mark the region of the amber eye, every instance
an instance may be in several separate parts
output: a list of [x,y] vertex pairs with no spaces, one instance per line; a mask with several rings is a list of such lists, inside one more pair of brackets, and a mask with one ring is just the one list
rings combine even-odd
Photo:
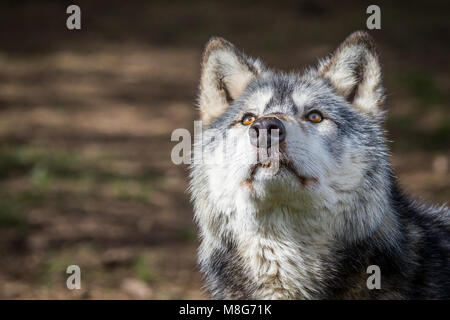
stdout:
[[256,119],[256,116],[252,114],[248,113],[249,114],[245,114],[241,121],[243,125],[249,125],[253,123]]
[[311,111],[307,116],[307,120],[314,123],[320,123],[323,119],[323,117],[321,113],[317,111]]

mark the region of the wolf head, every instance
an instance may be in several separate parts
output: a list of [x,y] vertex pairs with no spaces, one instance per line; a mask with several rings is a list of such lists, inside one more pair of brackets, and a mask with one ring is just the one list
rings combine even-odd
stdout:
[[[232,44],[221,38],[212,38],[204,49],[198,104],[204,129],[195,146],[195,154],[202,154],[201,161],[194,161],[191,167],[191,189],[197,218],[201,228],[219,232],[228,224],[236,223],[234,229],[244,228],[241,224],[260,226],[262,219],[269,230],[276,230],[278,224],[307,223],[309,228],[321,227],[332,233],[356,235],[374,228],[382,219],[378,213],[384,204],[385,194],[389,188],[390,168],[382,129],[384,94],[380,64],[373,40],[366,32],[356,32],[349,36],[335,52],[301,74],[276,72],[265,67],[259,60],[250,58],[237,50]],[[266,151],[267,158],[261,162],[261,150]]]

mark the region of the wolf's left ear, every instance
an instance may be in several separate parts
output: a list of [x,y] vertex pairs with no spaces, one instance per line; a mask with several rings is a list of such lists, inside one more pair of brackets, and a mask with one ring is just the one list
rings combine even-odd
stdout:
[[229,42],[221,38],[212,38],[206,45],[202,58],[199,101],[199,105],[202,121],[206,124],[210,123],[227,109],[231,103],[241,95],[251,80],[258,76],[262,71],[262,65],[259,61],[249,58],[240,52]]
[[373,39],[367,32],[355,32],[349,36],[331,56],[320,63],[318,71],[321,76],[329,80],[337,92],[344,97],[356,108],[362,112],[373,115],[377,115],[382,109],[384,101],[384,89],[382,85],[382,74],[379,59]]

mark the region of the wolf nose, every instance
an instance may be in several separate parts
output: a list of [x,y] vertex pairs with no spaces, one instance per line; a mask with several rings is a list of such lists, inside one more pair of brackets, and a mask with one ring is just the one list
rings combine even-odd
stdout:
[[[271,141],[278,143],[284,141],[286,137],[286,130],[282,122],[278,119],[274,117],[266,117],[256,120],[252,125],[249,132],[250,140],[251,144],[257,147],[265,147],[269,148],[271,145]],[[274,134],[274,130],[278,130],[278,137]],[[266,130],[266,135],[262,134],[262,130]]]

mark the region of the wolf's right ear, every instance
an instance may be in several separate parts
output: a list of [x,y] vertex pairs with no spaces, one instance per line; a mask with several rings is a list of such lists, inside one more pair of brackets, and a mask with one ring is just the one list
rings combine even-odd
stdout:
[[199,96],[199,107],[202,120],[204,124],[209,124],[226,110],[232,102],[241,95],[251,80],[258,76],[262,71],[262,65],[259,61],[249,58],[239,51],[229,42],[221,38],[211,38],[204,49],[201,67],[200,91]]
[[346,39],[335,52],[332,56],[322,61],[318,69],[320,75],[329,80],[337,92],[340,94],[358,110],[367,114],[376,115],[381,113],[384,100],[384,89],[382,83],[382,75],[380,63],[375,44],[371,36],[365,32],[355,32]]

